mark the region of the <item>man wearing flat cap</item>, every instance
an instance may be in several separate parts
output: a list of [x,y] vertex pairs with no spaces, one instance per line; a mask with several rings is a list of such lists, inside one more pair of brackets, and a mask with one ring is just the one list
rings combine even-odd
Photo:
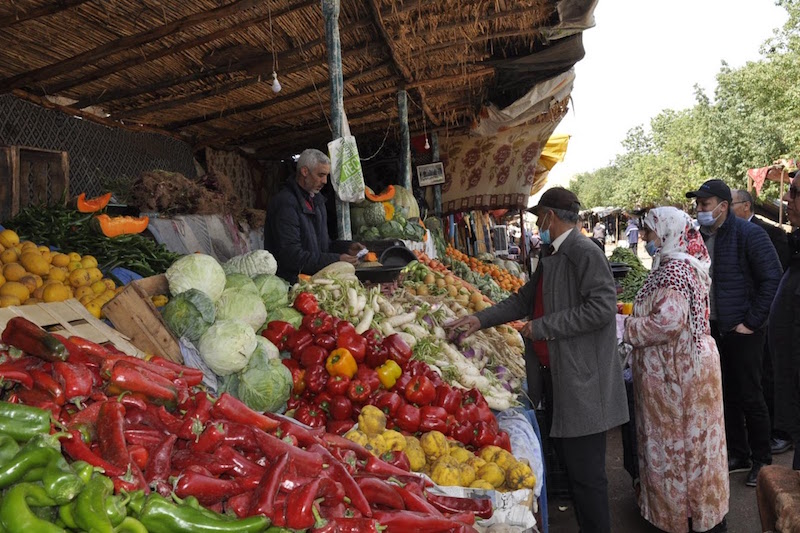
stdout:
[[588,238],[575,229],[580,205],[575,193],[563,188],[551,188],[543,194],[538,204],[529,210],[536,215],[542,247],[542,257],[531,280],[515,294],[496,305],[448,324],[448,328],[463,328],[468,335],[481,329],[528,317],[532,319],[522,331],[533,343],[535,357],[525,356],[529,389],[534,389],[539,381],[543,381],[550,437],[554,439],[560,458],[566,468],[580,531],[584,533],[610,532],[610,522],[605,465],[606,431],[629,421],[621,364],[617,351],[616,324],[616,290],[610,266],[603,252]]
[[702,184],[698,190],[686,193],[686,198],[695,198],[698,221],[711,259],[710,326],[720,352],[729,472],[749,471],[744,483],[755,488],[760,468],[772,462],[770,446],[770,420],[762,389],[762,363],[766,324],[772,302],[782,275],[782,269],[777,253],[766,232],[758,226],[735,216],[731,210],[732,196],[730,188],[721,179],[711,179]]

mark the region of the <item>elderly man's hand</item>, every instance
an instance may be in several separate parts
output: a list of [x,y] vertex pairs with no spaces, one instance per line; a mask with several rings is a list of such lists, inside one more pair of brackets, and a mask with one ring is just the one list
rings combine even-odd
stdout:
[[342,254],[339,256],[339,260],[345,262],[355,265],[358,263],[358,258],[354,255],[346,254]]
[[366,248],[363,244],[357,242],[353,242],[349,247],[348,250],[348,254],[352,256],[357,256],[358,252]]
[[444,324],[444,328],[450,331],[459,329],[463,330],[464,336],[465,338],[480,330],[481,326],[479,319],[473,315],[469,315],[451,321]]

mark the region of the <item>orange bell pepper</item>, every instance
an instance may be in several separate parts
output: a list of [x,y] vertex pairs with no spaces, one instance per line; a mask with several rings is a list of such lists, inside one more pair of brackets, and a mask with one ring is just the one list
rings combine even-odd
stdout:
[[332,351],[326,361],[326,369],[331,376],[343,376],[351,378],[357,373],[357,363],[350,351],[344,348],[339,348]]

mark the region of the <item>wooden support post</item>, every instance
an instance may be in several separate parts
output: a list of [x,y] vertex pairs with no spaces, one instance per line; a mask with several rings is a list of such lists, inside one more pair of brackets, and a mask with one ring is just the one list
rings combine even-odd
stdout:
[[[436,217],[442,217],[442,194],[441,185],[439,184],[434,185],[434,213]],[[438,133],[432,132],[430,137],[430,141],[432,152],[432,162],[439,162],[441,158],[440,155],[440,150],[438,138]]]
[[[341,45],[338,23],[340,8],[340,0],[322,0],[322,6],[325,23],[326,39],[328,51],[328,66],[330,81],[331,109],[331,121],[334,139],[342,137],[344,108],[343,103],[343,77],[342,68]],[[338,239],[343,240],[352,240],[352,235],[350,217],[349,204],[336,197],[336,206]]]
[[401,88],[398,92],[398,108],[400,127],[401,153],[401,185],[410,191],[412,190],[411,173],[410,131],[408,121],[408,100],[406,88]]

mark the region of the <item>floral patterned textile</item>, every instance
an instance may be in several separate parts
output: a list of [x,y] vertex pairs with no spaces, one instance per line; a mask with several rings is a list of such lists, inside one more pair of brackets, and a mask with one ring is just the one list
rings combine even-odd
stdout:
[[657,527],[671,533],[687,533],[689,517],[695,531],[706,531],[718,524],[727,513],[729,504],[729,484],[719,354],[708,327],[708,289],[705,246],[699,247],[687,215],[659,208],[644,222],[661,237],[662,245],[655,266],[635,301],[633,316],[626,321],[624,340],[633,346],[632,363],[641,491],[639,501],[642,516]]

